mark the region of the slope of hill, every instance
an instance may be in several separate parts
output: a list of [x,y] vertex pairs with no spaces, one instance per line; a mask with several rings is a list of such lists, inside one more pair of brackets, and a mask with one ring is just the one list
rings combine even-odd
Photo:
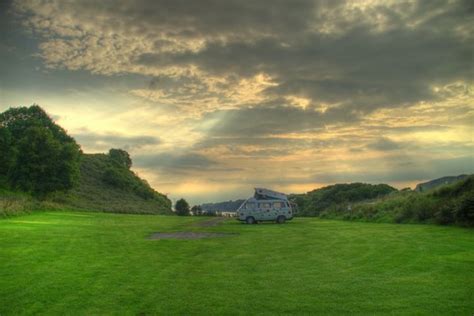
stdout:
[[223,202],[211,203],[206,203],[201,205],[202,210],[214,212],[215,211],[220,211],[235,212],[245,200],[241,199],[233,201],[232,200]]
[[447,185],[466,178],[470,175],[462,174],[464,175],[453,176],[449,176],[443,177],[425,182],[424,183],[420,183],[416,185],[415,191],[421,192],[425,192],[431,190],[432,190],[441,186]]
[[397,191],[395,188],[385,184],[379,184],[375,185],[363,183],[351,183],[349,184],[336,184],[313,190],[305,194],[294,194],[289,196],[289,199],[297,204],[298,208],[298,214],[301,216],[317,216],[322,212],[334,208],[347,208],[353,203],[365,200],[369,200],[381,197]]
[[171,201],[164,195],[153,190],[146,181],[140,178],[134,173],[126,167],[119,164],[111,158],[110,154],[84,154],[81,161],[81,174],[78,184],[70,191],[66,194],[56,194],[52,200],[76,209],[94,210],[107,212],[128,213],[153,214],[171,214]]
[[474,174],[449,185],[446,185],[428,192],[406,191],[401,191],[370,202],[363,202],[355,204],[349,209],[342,207],[329,209],[320,213],[320,217],[325,218],[338,218],[350,220],[372,221],[379,222],[414,223],[423,223],[454,224],[464,226],[474,226]]

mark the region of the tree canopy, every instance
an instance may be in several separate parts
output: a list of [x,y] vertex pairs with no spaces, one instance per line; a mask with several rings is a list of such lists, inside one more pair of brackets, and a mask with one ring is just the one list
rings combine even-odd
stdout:
[[132,161],[128,152],[124,150],[120,149],[115,149],[113,148],[109,150],[109,157],[115,162],[121,166],[125,167],[128,169],[130,169],[132,165]]
[[189,215],[190,211],[190,207],[188,203],[185,199],[181,198],[176,202],[175,207],[176,214],[180,216],[184,216]]
[[7,185],[15,189],[20,189],[41,196],[54,191],[61,191],[71,189],[79,174],[79,161],[81,152],[79,146],[72,137],[67,134],[65,130],[55,123],[42,108],[37,105],[27,107],[12,108],[0,114],[0,141],[1,159],[0,176]]

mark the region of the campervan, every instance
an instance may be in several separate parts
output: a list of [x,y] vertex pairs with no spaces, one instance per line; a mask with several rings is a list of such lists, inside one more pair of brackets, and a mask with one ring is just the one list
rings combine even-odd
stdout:
[[263,188],[255,188],[254,196],[244,201],[237,211],[236,218],[248,224],[253,224],[262,221],[275,221],[280,224],[285,223],[286,220],[290,220],[293,218],[294,212],[292,205],[285,194]]

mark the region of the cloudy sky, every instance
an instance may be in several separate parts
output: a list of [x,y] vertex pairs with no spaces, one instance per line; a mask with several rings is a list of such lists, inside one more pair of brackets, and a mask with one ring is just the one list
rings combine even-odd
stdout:
[[344,182],[388,183],[400,188],[440,176],[474,172],[474,81],[473,77],[474,5],[472,1],[409,1],[369,0],[362,1],[250,0],[78,0],[20,0],[0,2],[0,112],[12,106],[40,105],[81,144],[85,152],[104,152],[113,147],[126,149],[132,156],[135,171],[150,182],[158,191],[169,194],[171,198],[184,197],[193,203],[240,198],[250,195],[254,186],[266,186],[285,192],[305,192],[323,185]]

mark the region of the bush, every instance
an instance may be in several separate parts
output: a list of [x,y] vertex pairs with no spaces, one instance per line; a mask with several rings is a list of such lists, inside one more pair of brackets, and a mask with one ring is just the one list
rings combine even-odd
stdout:
[[446,225],[451,224],[455,222],[455,212],[452,205],[446,204],[444,206],[443,204],[435,214],[435,221],[437,224]]
[[474,192],[470,192],[470,194],[468,194],[462,198],[458,206],[455,211],[455,217],[457,222],[462,225],[469,226],[474,226]]
[[126,175],[117,168],[111,167],[109,167],[104,171],[103,176],[103,181],[108,184],[121,189],[127,188],[130,182],[127,178]]
[[126,169],[130,169],[132,165],[132,161],[129,154],[125,151],[121,149],[110,149],[109,152],[109,156],[111,160],[120,166],[126,168]]

